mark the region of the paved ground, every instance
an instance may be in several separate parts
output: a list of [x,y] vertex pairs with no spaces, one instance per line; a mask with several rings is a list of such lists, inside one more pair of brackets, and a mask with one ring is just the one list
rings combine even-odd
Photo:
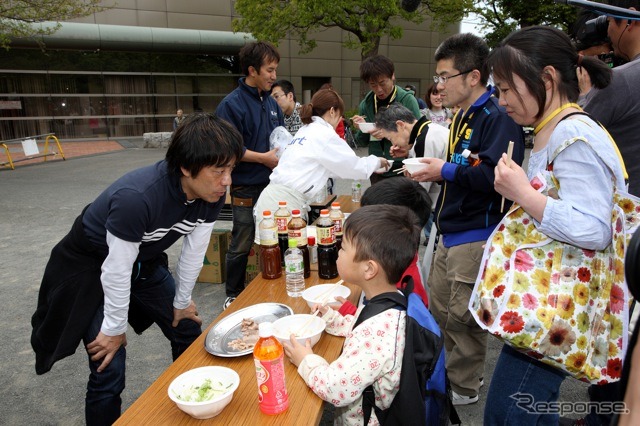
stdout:
[[[164,150],[131,148],[137,145],[124,143],[127,148],[87,157],[71,158],[64,162],[58,161],[21,166],[14,170],[0,169],[0,287],[0,320],[3,325],[0,329],[0,383],[5,383],[0,401],[0,424],[15,425],[80,425],[84,423],[84,392],[87,377],[86,354],[81,348],[72,356],[57,363],[50,372],[42,376],[36,376],[34,368],[34,357],[29,341],[31,329],[30,319],[36,305],[40,279],[51,249],[68,231],[73,221],[82,208],[115,179],[129,170],[153,163],[163,157]],[[131,332],[128,338],[128,367],[127,386],[123,395],[124,408],[128,407],[171,362],[169,346],[157,327],[153,327],[139,337]],[[220,312],[224,294],[223,285],[197,284],[194,297],[206,325],[212,322]],[[485,370],[485,384],[479,403],[457,409],[466,425],[481,425],[486,392],[500,346],[496,339],[490,338],[490,348]],[[562,399],[566,401],[587,401],[585,384],[569,379],[562,387]],[[338,194],[350,194],[350,181],[337,181]],[[171,264],[174,265],[179,246],[170,251]],[[330,411],[323,424],[330,423]]]

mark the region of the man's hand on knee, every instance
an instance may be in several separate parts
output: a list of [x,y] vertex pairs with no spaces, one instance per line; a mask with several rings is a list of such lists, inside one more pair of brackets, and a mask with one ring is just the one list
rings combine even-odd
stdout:
[[122,346],[126,346],[127,342],[126,337],[126,333],[114,336],[108,336],[99,331],[99,333],[95,340],[86,346],[87,351],[90,355],[92,361],[96,361],[103,360],[97,371],[98,373],[102,372],[110,363],[118,349]]
[[172,327],[177,327],[178,323],[183,319],[190,319],[197,323],[198,325],[202,326],[202,319],[199,317],[195,303],[192,300],[187,308],[181,309],[174,308],[174,319],[172,323]]

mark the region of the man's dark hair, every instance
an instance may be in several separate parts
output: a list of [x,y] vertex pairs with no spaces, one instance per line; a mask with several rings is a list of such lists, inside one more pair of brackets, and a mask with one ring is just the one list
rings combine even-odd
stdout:
[[360,64],[360,78],[366,82],[382,77],[392,78],[394,74],[395,70],[393,62],[387,57],[379,55],[367,58]]
[[285,95],[292,93],[294,102],[297,101],[293,84],[290,81],[283,79],[275,82],[272,86],[272,92],[275,87],[280,87]]
[[404,206],[380,205],[361,206],[362,207],[351,214],[344,224],[344,237],[355,249],[354,261],[358,262],[370,260],[377,262],[385,273],[390,284],[398,282],[415,257],[420,238],[420,234],[422,227],[412,210]]
[[249,76],[249,67],[252,67],[259,72],[261,67],[267,63],[274,61],[279,63],[280,59],[280,55],[276,48],[270,42],[259,41],[261,42],[251,42],[244,45],[239,52],[239,59],[241,70],[245,76]]
[[194,178],[203,168],[210,166],[226,166],[230,163],[236,164],[243,156],[243,143],[241,135],[235,127],[225,120],[210,113],[197,112],[189,115],[174,132],[165,157],[170,171],[182,177],[181,167],[188,170]]
[[[386,179],[371,186],[364,193],[361,199],[361,206],[378,205],[386,204],[397,206],[404,206],[410,208],[418,217],[421,228],[425,226],[431,214],[432,208],[432,202],[427,191],[417,182],[405,177],[400,177],[392,179]],[[415,117],[412,117],[415,122]],[[416,251],[418,247],[416,244]]]
[[486,59],[489,54],[489,48],[485,41],[481,38],[470,33],[464,33],[462,34],[456,34],[444,40],[436,50],[435,55],[435,61],[448,60],[452,60],[454,68],[461,72],[476,70],[480,71],[482,84],[487,85],[489,74],[486,64]]
[[[402,121],[410,124],[417,121],[414,114],[402,104],[392,103],[388,107],[380,109],[375,118],[375,123],[376,127],[387,131],[394,132],[398,132],[397,121]],[[387,180],[396,180],[394,179],[384,179]]]
[[[640,1],[636,0],[610,0],[606,2],[604,2],[612,6],[619,7],[621,8],[628,9],[632,7],[637,11],[639,11],[640,9]],[[614,16],[614,20],[619,24],[621,20],[626,19],[624,18],[615,18]]]

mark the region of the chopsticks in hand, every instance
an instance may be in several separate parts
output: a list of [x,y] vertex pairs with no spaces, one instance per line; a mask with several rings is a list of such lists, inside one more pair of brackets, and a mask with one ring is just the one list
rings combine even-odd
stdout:
[[[509,141],[508,147],[507,150],[507,154],[508,160],[507,165],[510,165],[510,162],[512,158],[514,143],[513,141]],[[504,212],[505,199],[504,195],[502,198],[501,205],[500,213]]]
[[320,306],[312,315],[294,334],[297,336],[303,334],[302,332],[311,324],[314,319],[320,312],[321,308],[330,303],[329,297],[330,297],[334,290],[345,281],[341,279],[333,285],[327,290],[319,296],[318,300],[320,301]]

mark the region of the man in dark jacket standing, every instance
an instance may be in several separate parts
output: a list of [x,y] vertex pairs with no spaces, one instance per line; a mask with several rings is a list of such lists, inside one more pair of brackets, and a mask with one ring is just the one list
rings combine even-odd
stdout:
[[[43,374],[50,370],[55,362],[74,353],[82,339],[88,353],[90,372],[85,401],[87,425],[111,425],[121,414],[121,393],[125,386],[126,348],[128,323],[139,334],[155,322],[170,342],[174,361],[201,333],[201,321],[191,294],[200,271],[215,221],[224,203],[227,186],[231,184],[231,171],[242,154],[242,144],[239,133],[228,123],[211,114],[193,113],[174,132],[164,160],[128,173],[113,183],[78,216],[70,231],[53,249],[42,280],[37,309],[33,316],[31,343],[36,355],[36,373]],[[174,273],[169,272],[165,250],[184,237],[181,254]]]
[[255,236],[255,225],[253,213],[253,207],[264,188],[268,185],[271,172],[278,162],[275,149],[270,149],[269,137],[275,128],[284,125],[283,113],[277,103],[270,95],[271,89],[276,80],[276,71],[281,57],[274,46],[266,42],[252,42],[244,46],[239,53],[240,64],[245,77],[239,79],[239,86],[223,99],[217,108],[216,114],[236,127],[242,136],[244,144],[244,155],[232,174],[233,182],[230,193],[232,201],[233,224],[231,245],[226,255],[226,268],[227,272],[225,309],[244,290],[247,261]]
[[487,345],[487,333],[478,326],[469,312],[468,304],[478,273],[484,244],[511,204],[507,202],[501,211],[502,197],[494,190],[494,169],[502,154],[507,152],[510,140],[514,142],[512,160],[521,165],[524,158],[524,141],[522,128],[515,123],[498,104],[498,99],[493,96],[494,88],[486,86],[489,74],[485,64],[489,51],[485,41],[471,34],[458,34],[447,39],[435,50],[436,74],[434,78],[439,93],[444,93],[443,103],[450,107],[461,106],[450,127],[447,161],[437,158],[424,158],[425,168],[411,175],[415,180],[442,182],[442,188],[435,207],[435,221],[442,236],[439,241],[430,277],[430,309],[443,331],[447,353],[447,372],[451,383],[453,405],[464,405],[477,402],[482,379]]

